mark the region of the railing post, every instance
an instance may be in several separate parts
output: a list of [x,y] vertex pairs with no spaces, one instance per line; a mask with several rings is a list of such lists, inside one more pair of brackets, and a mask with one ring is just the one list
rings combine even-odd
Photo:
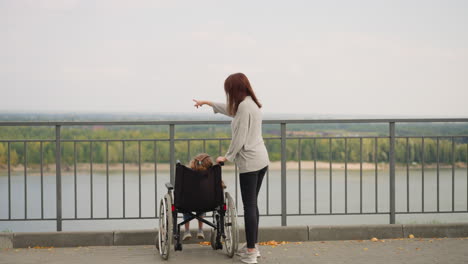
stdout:
[[390,142],[389,159],[389,167],[390,187],[389,185],[390,191],[390,224],[395,224],[395,122],[390,122],[389,125]]
[[56,210],[56,227],[57,231],[62,231],[62,197],[61,174],[61,128],[60,124],[55,126],[56,156]]
[[286,193],[287,189],[286,183],[287,185],[286,176],[286,158],[287,160],[286,153],[286,123],[281,123],[281,225],[283,226],[287,226],[287,212]]
[[173,184],[175,184],[175,139],[174,141],[175,135],[175,131],[174,124],[170,124],[169,127],[169,132],[170,152],[170,182]]

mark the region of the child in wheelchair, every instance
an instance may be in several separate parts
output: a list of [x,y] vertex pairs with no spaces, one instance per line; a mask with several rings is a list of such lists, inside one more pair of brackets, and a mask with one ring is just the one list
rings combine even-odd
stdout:
[[[192,170],[199,171],[204,171],[208,169],[213,166],[213,162],[210,156],[210,155],[203,153],[197,155],[190,161],[189,166]],[[184,234],[182,238],[184,241],[189,240],[192,236],[190,232],[190,222],[186,222],[188,223],[185,223],[185,230]],[[198,227],[197,238],[200,239],[205,239],[203,229],[203,224],[204,223],[199,220],[198,221]],[[186,214],[183,214],[184,221],[190,218],[190,215]],[[222,184],[222,188],[226,188],[223,181]],[[199,215],[203,217],[207,214],[203,213]]]

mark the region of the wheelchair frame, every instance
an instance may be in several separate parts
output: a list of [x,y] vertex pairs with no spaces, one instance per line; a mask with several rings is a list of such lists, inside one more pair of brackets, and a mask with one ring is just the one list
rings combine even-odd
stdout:
[[[224,242],[227,255],[232,258],[237,250],[239,237],[237,222],[237,213],[234,202],[229,192],[223,191],[223,195],[224,201],[222,205],[216,207],[213,211],[213,223],[203,218],[199,214],[195,214],[190,211],[181,209],[176,207],[173,202],[173,194],[174,186],[170,183],[165,184],[168,191],[160,201],[160,205],[159,230],[158,230],[155,243],[161,257],[166,260],[169,258],[171,245],[174,243],[174,251],[181,251],[182,247],[180,231],[180,227],[191,220],[196,219],[211,227],[210,240],[211,246],[214,250],[223,249],[223,242]],[[178,213],[183,213],[191,215],[187,220],[177,223]]]

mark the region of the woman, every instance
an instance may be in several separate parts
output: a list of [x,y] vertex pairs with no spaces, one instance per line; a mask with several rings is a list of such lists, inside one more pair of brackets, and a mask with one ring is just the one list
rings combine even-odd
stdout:
[[254,93],[249,81],[245,75],[241,73],[236,73],[231,75],[225,80],[224,87],[227,99],[227,104],[198,100],[194,100],[195,104],[197,108],[206,104],[213,108],[214,113],[220,113],[234,118],[231,123],[232,133],[232,141],[226,154],[217,158],[216,162],[224,162],[228,161],[235,162],[239,169],[240,175],[240,183],[242,199],[244,207],[244,212],[245,228],[247,244],[238,252],[241,257],[241,261],[245,263],[257,263],[257,258],[260,254],[256,245],[258,236],[259,213],[257,203],[257,199],[263,178],[267,170],[269,162],[269,157],[262,136],[262,118],[260,109],[261,105]]

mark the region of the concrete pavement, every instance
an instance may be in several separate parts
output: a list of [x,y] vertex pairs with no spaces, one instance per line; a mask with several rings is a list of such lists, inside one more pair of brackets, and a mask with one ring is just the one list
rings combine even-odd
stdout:
[[[361,264],[390,263],[449,263],[454,264],[468,263],[468,236],[459,238],[444,238],[386,239],[375,242],[367,240],[318,241],[294,242],[274,247],[266,245],[259,247],[262,255],[258,263],[357,263]],[[210,246],[192,244],[184,246],[183,251],[171,252],[170,261],[163,261],[158,254],[153,246],[99,246],[60,248],[26,249],[0,249],[0,264],[60,263],[73,264],[77,263],[122,264],[129,263],[133,264],[176,263],[241,263],[238,257],[228,258],[223,250],[213,251]]]

